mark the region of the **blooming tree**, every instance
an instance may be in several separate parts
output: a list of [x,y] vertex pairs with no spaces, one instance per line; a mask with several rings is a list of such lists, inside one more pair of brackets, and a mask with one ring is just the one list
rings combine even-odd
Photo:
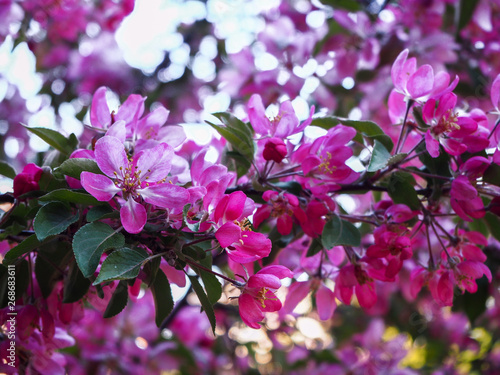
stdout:
[[[500,62],[498,58],[500,3],[492,0],[370,1],[276,1],[266,5],[244,0],[226,17],[218,17],[214,9],[225,7],[223,1],[168,3],[180,14],[175,34],[181,41],[160,51],[165,58],[152,69],[131,68],[115,39],[144,4],[139,1],[10,1],[0,3],[0,51],[30,54],[37,60],[32,72],[41,83],[31,98],[11,71],[0,64],[0,127],[3,146],[0,173],[6,186],[1,197],[0,237],[1,371],[10,374],[159,374],[163,373],[410,374],[497,374],[500,370],[500,282]],[[233,17],[258,26],[236,47],[224,21]],[[208,140],[193,136],[193,121],[210,130]],[[227,98],[227,106],[213,110],[210,104]]]

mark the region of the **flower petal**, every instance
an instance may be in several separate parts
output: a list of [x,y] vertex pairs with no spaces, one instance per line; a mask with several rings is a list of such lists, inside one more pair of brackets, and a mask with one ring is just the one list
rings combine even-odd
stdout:
[[141,232],[143,228],[147,221],[147,213],[145,207],[138,203],[133,199],[128,199],[125,205],[121,206],[120,213],[121,222],[125,230],[129,233],[133,233],[133,234]]
[[264,319],[264,315],[260,308],[260,306],[256,300],[248,294],[244,293],[239,297],[239,312],[243,322],[250,327],[258,330],[261,326],[257,323]]
[[114,184],[112,180],[107,177],[103,175],[96,174],[89,172],[82,172],[80,177],[81,179],[81,183],[84,189],[98,200],[101,201],[108,201],[114,197],[117,192],[122,191]]
[[111,121],[111,117],[109,108],[106,99],[106,95],[107,87],[100,87],[95,93],[93,97],[91,106],[90,111],[90,121],[92,126],[100,128],[106,128],[110,125]]
[[431,66],[426,64],[420,67],[416,72],[412,74],[408,80],[407,85],[407,89],[412,99],[417,99],[422,97],[428,94],[432,91],[433,86],[434,76],[433,70]]
[[168,183],[161,183],[159,184],[150,186],[142,189],[138,189],[137,192],[143,197],[146,202],[162,208],[171,209],[181,209],[189,202],[190,196],[189,191],[183,187]]
[[316,294],[316,303],[318,314],[321,320],[329,320],[332,316],[335,310],[336,306],[335,297],[333,292],[323,284],[321,284]]
[[99,168],[109,177],[114,179],[117,175],[123,178],[126,169],[128,166],[128,160],[123,143],[118,138],[111,136],[104,136],[97,141],[95,147],[95,158]]
[[162,143],[151,149],[147,149],[141,152],[137,158],[136,165],[139,175],[140,180],[144,182],[156,182],[166,178],[171,168],[171,163],[173,156],[173,149],[165,143]]
[[215,234],[216,239],[219,241],[221,247],[224,248],[229,246],[238,241],[241,237],[241,233],[242,231],[240,227],[232,222],[227,222],[220,227]]

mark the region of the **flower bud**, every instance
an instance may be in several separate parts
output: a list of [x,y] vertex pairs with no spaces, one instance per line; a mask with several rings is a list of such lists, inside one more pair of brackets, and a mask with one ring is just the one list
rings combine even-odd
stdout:
[[32,162],[24,167],[23,171],[15,177],[13,183],[14,197],[16,198],[23,194],[28,193],[26,192],[34,191],[39,189],[39,185],[38,183],[42,175],[43,170]]
[[287,154],[287,149],[285,143],[281,139],[277,138],[270,138],[265,145],[264,151],[263,152],[263,156],[266,161],[274,161],[279,164],[284,158]]

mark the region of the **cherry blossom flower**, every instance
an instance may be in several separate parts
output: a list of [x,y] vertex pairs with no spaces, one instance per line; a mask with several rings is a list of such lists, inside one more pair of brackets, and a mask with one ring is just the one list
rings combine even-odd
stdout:
[[299,223],[303,223],[307,218],[303,210],[299,206],[299,200],[295,195],[287,193],[279,193],[272,190],[264,191],[263,198],[268,204],[258,208],[254,216],[254,225],[257,229],[261,223],[269,217],[277,218],[277,228],[279,233],[283,235],[289,234],[292,230],[294,217]]
[[272,246],[271,242],[264,234],[253,232],[247,216],[253,213],[254,209],[254,202],[241,191],[237,191],[223,197],[217,205],[213,214],[215,223],[219,226],[215,234],[216,239],[218,240],[222,248],[225,248],[230,258],[234,261],[240,263],[248,263],[265,257],[269,255]]
[[346,304],[350,304],[353,293],[355,294],[361,307],[368,309],[374,306],[377,300],[377,296],[375,290],[374,280],[360,264],[349,264],[341,268],[337,277],[334,291],[337,298],[342,302]]
[[477,130],[478,125],[471,117],[459,116],[454,111],[457,99],[456,95],[452,93],[445,93],[439,100],[438,105],[435,99],[429,99],[425,104],[423,108],[423,119],[432,126],[425,135],[426,149],[433,158],[439,156],[439,143],[443,146],[446,152],[452,155],[456,156],[461,154],[467,150],[467,145],[463,143],[462,139],[473,133]]
[[39,189],[39,185],[38,183],[43,173],[43,169],[32,163],[30,163],[24,167],[22,172],[15,176],[13,183],[13,193],[16,198],[25,193]]
[[248,103],[248,115],[250,122],[256,133],[265,136],[269,136],[283,139],[289,136],[302,131],[311,123],[314,110],[314,106],[311,107],[309,118],[300,124],[299,120],[296,115],[292,105],[288,100],[280,104],[280,108],[278,114],[275,118],[270,119],[266,116],[264,106],[262,102],[262,98],[257,94],[253,94]]
[[250,327],[256,329],[260,328],[259,324],[264,318],[264,312],[274,312],[282,309],[282,304],[275,294],[277,290],[281,287],[281,279],[288,277],[292,279],[293,275],[288,268],[278,265],[272,265],[262,269],[250,277],[245,285],[239,298],[239,309],[240,315],[244,323]]
[[98,165],[104,175],[95,174],[90,172],[82,172],[81,177],[82,186],[91,194],[100,201],[110,201],[118,192],[125,201],[120,210],[122,224],[128,233],[140,233],[147,221],[147,212],[143,202],[167,209],[180,209],[189,201],[189,194],[186,189],[168,182],[168,174],[171,168],[172,148],[164,142],[152,149],[144,150],[131,159],[128,158],[124,146],[116,137],[104,136],[95,143],[95,158]]

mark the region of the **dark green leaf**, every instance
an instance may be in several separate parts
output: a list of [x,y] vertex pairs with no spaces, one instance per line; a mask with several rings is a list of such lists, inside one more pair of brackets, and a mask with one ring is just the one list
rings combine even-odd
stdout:
[[500,241],[500,218],[492,213],[491,212],[487,212],[484,218],[492,236],[497,240]]
[[141,249],[137,249],[121,248],[123,249],[116,250],[105,259],[102,265],[98,276],[93,285],[99,284],[104,281],[116,280],[117,279],[121,280],[135,278],[139,273],[141,266],[148,257],[148,253]]
[[226,139],[232,146],[234,151],[238,152],[243,156],[253,161],[254,152],[254,148],[253,141],[250,142],[245,139],[246,138],[243,133],[239,131],[232,128],[225,127],[208,122],[212,127],[218,131],[220,135]]
[[396,172],[391,175],[389,182],[388,192],[392,200],[396,203],[401,204],[405,204],[413,210],[420,210],[420,201],[414,188],[415,181],[411,174],[404,172]]
[[126,307],[128,300],[128,289],[126,281],[120,281],[117,286],[111,298],[103,315],[104,318],[109,318],[114,316],[118,314]]
[[110,226],[100,222],[96,222],[85,225],[78,230],[73,239],[73,249],[77,263],[84,276],[89,277],[93,275],[99,263],[101,255],[105,250],[113,248],[119,248],[123,247],[125,243],[125,239],[123,235],[114,231]]
[[[1,309],[9,305],[9,310],[12,311],[14,307],[12,303],[16,301],[23,296],[27,289],[31,278],[31,271],[27,261],[23,259],[14,266],[7,267],[3,265],[0,265],[0,297]],[[13,300],[9,299],[9,286],[8,282],[13,280],[8,277],[15,278],[15,299]],[[7,303],[11,301],[11,305]]]
[[361,10],[361,6],[359,1],[353,0],[322,0],[321,2],[327,5],[329,5],[336,9],[339,8],[354,12]]
[[25,126],[26,129],[39,137],[51,146],[62,153],[66,155],[70,154],[74,151],[75,147],[73,147],[70,141],[65,137],[58,132],[54,130],[46,128],[32,127]]
[[84,277],[76,262],[72,262],[69,268],[69,272],[64,281],[64,286],[63,303],[73,303],[78,301],[85,296],[91,284],[90,280]]
[[375,172],[386,167],[390,158],[391,158],[391,154],[387,150],[383,144],[376,140],[375,140],[371,158],[368,167],[368,172]]
[[172,297],[170,285],[168,279],[162,270],[160,269],[157,273],[154,281],[151,286],[151,289],[153,296],[155,304],[155,321],[157,326],[160,327],[162,323],[165,319],[172,311],[174,306],[174,302]]
[[469,22],[479,1],[480,0],[462,0],[460,1],[459,10],[459,14],[457,28],[457,35]]
[[330,221],[325,224],[322,234],[321,240],[324,248],[329,249],[339,245],[350,246],[359,246],[361,243],[361,235],[358,229],[351,223],[341,219],[335,214]]
[[103,174],[95,161],[90,159],[82,158],[72,158],[63,162],[59,167],[54,170],[54,172],[59,174],[68,176],[76,179],[80,179],[81,172],[86,171],[91,172],[97,174]]
[[321,241],[317,238],[313,238],[307,252],[307,257],[310,257],[315,255],[323,249],[323,246]]
[[498,165],[494,163],[492,163],[486,170],[484,173],[483,177],[483,181],[497,186],[500,186],[500,165]]
[[95,198],[86,192],[67,189],[58,189],[51,192],[39,198],[39,200],[43,202],[54,201],[61,201],[71,203],[89,205],[94,205],[100,202]]
[[70,244],[67,242],[63,242],[54,240],[40,247],[35,263],[35,274],[41,291],[44,298],[48,298],[52,292],[54,286],[57,281],[63,277],[63,273],[61,271],[65,269],[72,256]]
[[0,175],[13,179],[16,175],[14,168],[7,163],[2,161],[0,161]]
[[358,133],[354,139],[357,143],[363,144],[363,137],[374,141],[377,140],[384,145],[387,150],[392,151],[393,143],[390,137],[384,133],[384,132],[376,123],[369,121],[355,121],[333,116],[325,117],[313,119],[311,125],[323,128],[327,130],[340,124],[354,128]]
[[38,239],[42,241],[49,236],[58,234],[62,232],[78,220],[78,214],[74,214],[65,204],[58,202],[51,202],[41,207],[34,219],[33,226]]
[[33,234],[20,243],[16,246],[7,252],[4,259],[4,263],[10,263],[5,261],[10,261],[14,260],[23,255],[35,249],[40,245],[40,241],[37,238],[35,234]]
[[151,260],[144,265],[143,270],[147,277],[144,281],[147,285],[149,287],[154,283],[157,274],[160,269],[161,262],[161,258],[160,257],[156,257]]
[[110,205],[106,204],[102,205],[100,205],[90,208],[87,213],[86,218],[88,222],[92,222],[103,218],[107,218],[113,214],[119,215],[119,211],[114,210]]
[[[216,276],[214,274],[201,270],[200,271],[200,275],[202,279],[204,287],[207,293],[208,298],[211,303],[214,304],[219,300],[222,294],[222,287]],[[212,269],[212,256],[208,256],[199,262],[207,268]]]
[[215,313],[212,305],[205,291],[199,282],[197,276],[188,275],[192,285],[193,289],[198,297],[200,301],[201,305],[207,316],[211,324],[213,333],[215,334],[216,322]]

